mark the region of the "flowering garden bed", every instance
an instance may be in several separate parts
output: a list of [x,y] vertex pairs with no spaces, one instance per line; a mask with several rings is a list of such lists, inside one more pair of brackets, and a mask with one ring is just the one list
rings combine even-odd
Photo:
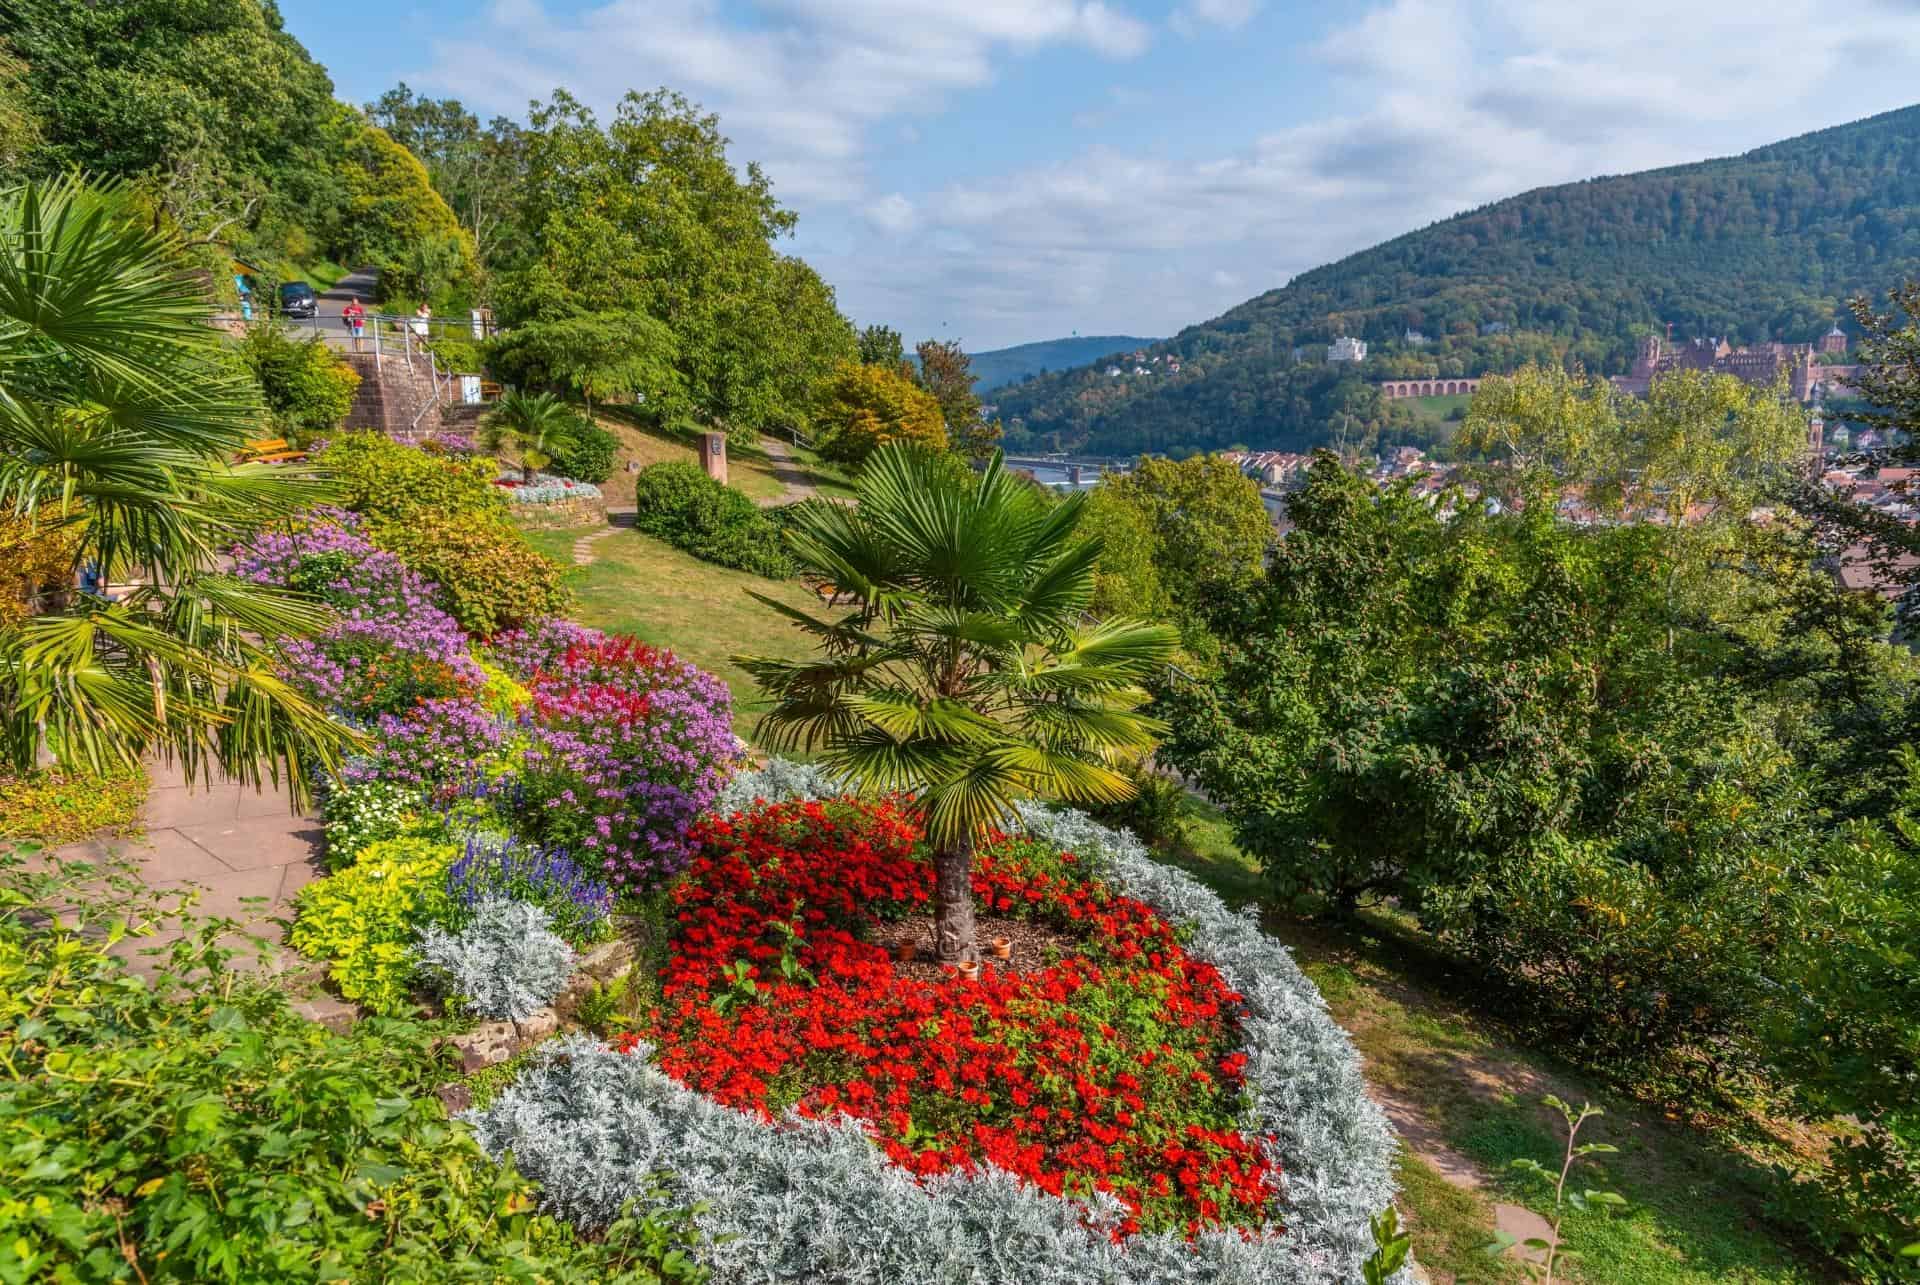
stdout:
[[471,1121],[483,1144],[541,1182],[547,1207],[588,1229],[606,1227],[629,1202],[699,1206],[696,1253],[720,1281],[1351,1282],[1371,1247],[1367,1220],[1391,1200],[1391,1132],[1365,1095],[1355,1054],[1285,950],[1186,876],[1152,861],[1135,839],[1073,813],[1026,809],[1020,833],[981,850],[973,888],[989,923],[1013,924],[1014,958],[968,979],[890,957],[890,945],[924,933],[933,880],[907,806],[843,799],[815,770],[779,762],[741,774],[725,685],[667,652],[546,617],[476,638],[449,614],[450,594],[381,547],[353,515],[328,512],[235,550],[238,575],[320,596],[339,617],[322,635],[283,646],[287,677],[368,739],[323,790],[330,876],[302,890],[290,940],[371,1011],[403,1012],[434,988],[455,1011],[518,1023],[562,991],[581,951],[606,940],[621,915],[667,906],[665,967],[633,988],[658,997],[613,1044],[574,1034],[552,1044]]
[[[670,1199],[703,1203],[701,1256],[727,1281],[1353,1282],[1370,1248],[1368,1218],[1392,1200],[1392,1133],[1364,1091],[1354,1050],[1286,951],[1183,874],[1153,862],[1135,840],[1070,812],[1024,811],[1029,841],[988,852],[976,891],[994,908],[1013,902],[1073,927],[1083,951],[1029,977],[919,983],[888,969],[861,916],[906,913],[927,891],[904,851],[913,827],[890,810],[829,805],[816,813],[777,807],[707,824],[679,902],[679,927],[656,1029],[617,1048],[579,1039],[558,1042],[497,1100],[470,1116],[484,1144],[542,1182],[550,1207],[585,1226],[600,1225],[665,1178]],[[817,774],[781,765],[730,783],[722,802],[824,790]],[[1125,1067],[1159,1029],[1174,1052],[1157,1079]],[[1094,971],[1134,987],[1105,993],[1138,1012],[1104,1014],[1111,1035],[1082,1016],[1104,1003]],[[858,873],[836,884],[824,876],[830,854]]]

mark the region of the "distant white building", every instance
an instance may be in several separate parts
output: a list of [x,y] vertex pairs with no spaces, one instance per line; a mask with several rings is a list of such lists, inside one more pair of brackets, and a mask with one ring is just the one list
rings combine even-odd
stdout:
[[1418,347],[1424,346],[1430,341],[1428,336],[1416,329],[1409,328],[1404,332],[1403,341],[1408,345]]
[[1365,341],[1351,337],[1343,336],[1337,338],[1327,347],[1327,361],[1364,361],[1367,355],[1367,345]]

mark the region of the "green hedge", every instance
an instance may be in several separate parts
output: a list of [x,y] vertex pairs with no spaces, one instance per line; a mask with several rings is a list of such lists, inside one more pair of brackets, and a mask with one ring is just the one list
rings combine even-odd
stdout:
[[571,437],[553,452],[549,471],[561,476],[597,484],[605,481],[612,475],[618,441],[614,434],[583,420],[573,428]]
[[779,526],[741,493],[712,480],[695,464],[677,461],[652,465],[636,475],[636,528],[706,561],[776,579],[785,579],[794,574],[794,564],[785,547]]

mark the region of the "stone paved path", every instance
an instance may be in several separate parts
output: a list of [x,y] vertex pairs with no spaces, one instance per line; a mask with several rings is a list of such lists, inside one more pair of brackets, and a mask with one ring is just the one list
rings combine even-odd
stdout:
[[788,445],[772,437],[763,437],[760,444],[772,461],[774,476],[783,484],[785,491],[778,497],[760,500],[759,504],[764,507],[794,503],[815,495],[816,487],[811,475],[799,462]]
[[[176,767],[150,765],[153,787],[144,813],[145,838],[94,840],[60,849],[63,856],[96,859],[116,853],[133,860],[146,884],[163,891],[192,888],[201,894],[193,913],[236,920],[244,931],[279,946],[285,935],[281,920],[291,919],[293,898],[300,888],[326,873],[321,858],[322,830],[316,817],[294,814],[283,791],[255,791],[233,780],[203,781],[191,790]],[[115,949],[140,969],[153,967],[142,953],[182,935],[176,930],[124,942]],[[351,1007],[326,996],[296,1005],[314,1020],[334,1020],[352,1013]],[[291,973],[311,970],[289,950],[277,949],[268,966]]]

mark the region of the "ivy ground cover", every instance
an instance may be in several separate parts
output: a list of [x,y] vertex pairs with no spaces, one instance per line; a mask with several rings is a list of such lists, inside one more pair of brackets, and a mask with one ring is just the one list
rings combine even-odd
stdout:
[[895,1165],[921,1176],[993,1165],[1054,1196],[1111,1195],[1125,1208],[1116,1237],[1148,1230],[1187,1234],[1224,1226],[1271,1230],[1279,1174],[1270,1141],[1242,1133],[1244,1088],[1237,1016],[1242,1002],[1213,965],[1189,955],[1160,915],[1091,877],[1077,858],[1043,842],[1003,840],[977,857],[974,894],[990,913],[1037,920],[1058,933],[1057,959],[1023,975],[986,964],[979,979],[930,978],[898,969],[886,949],[870,941],[876,920],[928,912],[932,869],[914,856],[920,833],[910,815],[887,805],[837,800],[764,804],[696,827],[694,859],[676,893],[678,916],[651,1041],[661,1069],[719,1102],[772,1117],[790,1108],[808,1118],[857,1117]]

